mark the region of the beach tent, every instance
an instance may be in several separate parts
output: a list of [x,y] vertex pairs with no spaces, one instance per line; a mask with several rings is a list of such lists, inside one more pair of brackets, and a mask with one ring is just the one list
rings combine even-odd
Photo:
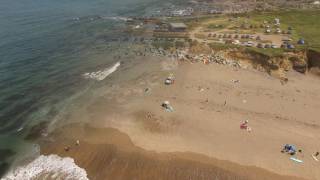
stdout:
[[295,153],[296,151],[296,147],[294,145],[290,144],[285,144],[284,149],[285,151],[291,153]]
[[305,43],[304,39],[300,39],[297,43],[301,45],[304,45]]

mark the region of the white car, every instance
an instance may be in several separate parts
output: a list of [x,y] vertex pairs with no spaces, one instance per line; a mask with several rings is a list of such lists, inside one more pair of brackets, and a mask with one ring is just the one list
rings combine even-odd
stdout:
[[252,41],[248,41],[246,44],[247,47],[251,47],[255,45],[254,44]]
[[231,43],[235,45],[241,44],[240,43],[240,41],[239,40],[235,40]]

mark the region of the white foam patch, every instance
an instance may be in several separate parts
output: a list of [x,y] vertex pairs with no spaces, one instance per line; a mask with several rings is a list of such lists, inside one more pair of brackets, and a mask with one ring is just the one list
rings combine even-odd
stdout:
[[88,180],[86,171],[76,165],[73,159],[68,157],[63,158],[56,155],[48,155],[50,156],[41,155],[34,160],[30,163],[24,166],[18,167],[10,172],[3,178],[0,180],[25,180],[44,179],[42,178],[49,179],[55,179],[78,180]]
[[120,62],[115,63],[112,67],[104,69],[105,70],[100,70],[95,72],[87,73],[86,73],[82,75],[86,78],[97,80],[100,81],[104,79],[111,74],[117,70],[120,65]]
[[127,17],[115,16],[110,17],[106,16],[108,17],[101,17],[104,19],[108,19],[116,21],[128,21],[133,19]]

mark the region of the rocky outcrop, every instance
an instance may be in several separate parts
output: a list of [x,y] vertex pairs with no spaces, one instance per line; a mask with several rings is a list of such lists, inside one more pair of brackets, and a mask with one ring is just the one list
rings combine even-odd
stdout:
[[320,68],[320,52],[318,52],[314,50],[308,50],[306,54],[307,54],[308,62],[309,69],[310,68],[314,68],[312,67]]
[[305,73],[306,72],[308,68],[308,64],[306,58],[297,56],[292,56],[290,57],[289,58],[289,59],[292,63],[292,68],[298,72],[303,73]]
[[237,68],[247,68],[248,62],[254,68],[258,70],[266,72],[273,76],[276,76],[282,79],[286,77],[286,72],[292,70],[292,69],[300,73],[305,73],[312,68],[314,68],[312,72],[316,70],[317,74],[320,74],[320,52],[312,50],[302,51],[304,50],[298,51],[285,52],[279,55],[271,56],[267,55],[263,53],[252,50],[246,49],[232,49],[215,51],[211,50],[211,52],[203,53],[195,53],[187,49],[184,50],[178,50],[173,54],[171,53],[170,57],[174,57],[180,60],[187,60],[193,62],[202,62],[205,64],[214,63],[231,66]]
[[[293,69],[297,71],[297,72],[304,73],[308,70],[308,59],[305,52],[288,52],[278,56],[270,56],[254,51],[237,51],[239,52],[234,52],[230,54],[234,57],[232,58],[248,61],[251,63],[254,68],[265,71],[272,75],[277,74],[281,78],[285,77],[285,73],[291,69]],[[274,73],[277,72],[279,73]]]

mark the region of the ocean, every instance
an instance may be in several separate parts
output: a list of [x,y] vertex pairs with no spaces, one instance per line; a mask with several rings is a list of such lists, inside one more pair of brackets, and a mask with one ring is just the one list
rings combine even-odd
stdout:
[[[126,18],[134,16],[149,16],[163,8],[169,7],[182,2],[171,0],[160,1],[156,0],[79,0],[75,1],[65,0],[1,0],[0,5],[0,139],[0,177],[18,159],[24,159],[27,152],[37,149],[33,139],[40,134],[30,134],[30,132],[43,123],[53,128],[55,123],[67,121],[70,114],[82,104],[84,99],[95,96],[89,92],[108,83],[108,76],[119,68],[121,69],[121,55],[126,51],[130,51],[130,40],[131,36],[124,32]],[[126,43],[120,40],[125,38],[129,39]]]

